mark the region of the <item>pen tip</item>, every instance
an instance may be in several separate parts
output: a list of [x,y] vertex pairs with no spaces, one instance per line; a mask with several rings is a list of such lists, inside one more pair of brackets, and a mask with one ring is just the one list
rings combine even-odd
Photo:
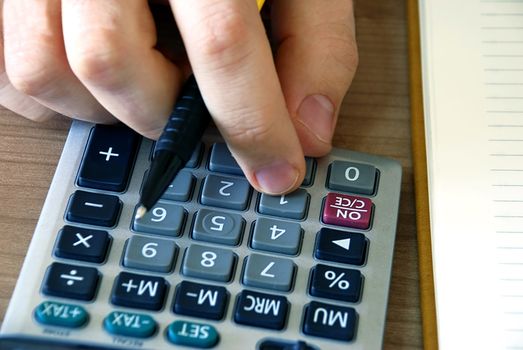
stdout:
[[147,212],[146,206],[140,205],[137,210],[136,212],[135,219],[141,219]]

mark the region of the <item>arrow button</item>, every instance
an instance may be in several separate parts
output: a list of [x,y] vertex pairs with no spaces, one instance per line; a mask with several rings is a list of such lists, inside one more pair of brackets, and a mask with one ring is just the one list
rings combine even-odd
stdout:
[[363,265],[365,260],[368,243],[364,235],[359,233],[351,233],[328,228],[322,228],[318,233],[314,252],[314,256],[318,259],[356,265]]

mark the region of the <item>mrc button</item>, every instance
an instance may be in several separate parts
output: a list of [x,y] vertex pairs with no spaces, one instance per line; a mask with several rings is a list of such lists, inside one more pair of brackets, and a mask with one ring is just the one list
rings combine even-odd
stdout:
[[368,229],[371,221],[372,207],[372,201],[368,198],[358,196],[354,196],[337,193],[329,193],[325,200],[322,217],[324,223],[353,228],[362,229]]
[[257,327],[273,329],[284,329],[288,307],[288,302],[286,297],[244,290],[238,296],[235,308],[234,317],[235,322],[241,324],[249,325]]

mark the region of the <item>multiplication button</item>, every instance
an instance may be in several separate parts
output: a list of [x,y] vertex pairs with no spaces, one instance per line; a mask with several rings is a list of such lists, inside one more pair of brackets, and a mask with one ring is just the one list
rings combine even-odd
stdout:
[[244,290],[239,295],[237,299],[234,314],[234,319],[236,323],[254,326],[257,327],[281,330],[285,325],[289,304],[286,297]]
[[344,341],[348,341],[352,340],[354,336],[357,318],[355,310],[352,308],[315,302],[314,301],[306,306],[303,324],[303,332],[306,334],[326,338]]
[[61,258],[78,260],[96,263],[101,263],[105,260],[111,239],[109,235],[106,231],[88,229],[67,225],[60,230],[54,252],[56,256]]
[[88,301],[94,299],[97,289],[99,278],[99,271],[95,268],[71,265],[56,262],[51,264],[47,270],[42,287],[42,293],[46,295],[74,299]]

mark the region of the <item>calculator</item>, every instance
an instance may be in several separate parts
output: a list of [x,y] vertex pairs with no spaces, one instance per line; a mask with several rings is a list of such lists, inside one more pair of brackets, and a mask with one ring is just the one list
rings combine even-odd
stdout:
[[154,152],[154,144],[123,125],[104,126],[75,121],[72,125],[1,329],[1,349],[158,349],[191,348],[281,350],[382,349],[401,186],[401,167],[396,160],[337,148],[321,159],[306,158],[307,172],[301,187],[288,195],[272,196],[256,192],[249,184],[218,132],[209,128],[186,166],[176,177],[159,202],[141,219],[134,218],[140,191]]

